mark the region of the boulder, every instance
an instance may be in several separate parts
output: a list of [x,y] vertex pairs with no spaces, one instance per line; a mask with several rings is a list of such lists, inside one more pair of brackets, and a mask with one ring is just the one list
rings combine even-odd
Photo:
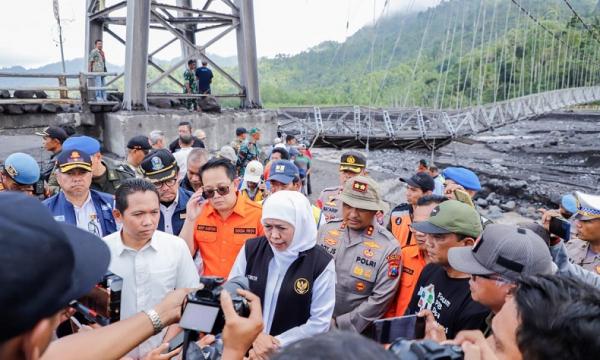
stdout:
[[35,93],[34,91],[16,90],[13,94],[15,98],[26,99],[30,99],[34,98]]
[[487,213],[487,217],[492,220],[494,220],[498,219],[502,217],[502,210],[497,206],[494,205],[490,206]]
[[11,96],[9,91],[7,90],[0,90],[0,98],[10,98]]
[[38,104],[24,104],[23,106],[22,104],[23,111],[27,113],[38,113],[40,110],[41,106]]
[[47,92],[46,94],[44,91],[35,91],[34,93],[36,98],[40,99],[44,99],[48,98]]
[[51,104],[47,103],[48,104],[42,104],[41,107],[41,112],[48,113],[56,113],[58,108],[57,107],[55,104]]
[[148,102],[149,105],[154,106],[160,108],[171,108],[171,103],[170,99],[158,98],[156,99],[149,99]]
[[478,198],[475,203],[479,206],[483,208],[486,208],[488,205],[488,201],[486,199],[482,198]]
[[19,115],[24,113],[22,107],[19,105],[13,104],[10,104],[6,105],[6,112],[9,114],[15,115]]
[[221,107],[218,102],[216,97],[212,96],[205,96],[207,97],[200,98],[198,102],[199,105],[203,112],[215,112],[220,113],[221,111]]
[[516,205],[515,201],[512,201],[512,200],[500,205],[500,208],[505,211],[514,211],[516,207]]

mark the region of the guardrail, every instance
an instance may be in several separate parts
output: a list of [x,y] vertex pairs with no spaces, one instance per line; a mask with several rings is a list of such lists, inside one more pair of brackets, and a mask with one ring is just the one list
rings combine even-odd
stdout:
[[[12,91],[17,92],[21,91],[34,92],[44,92],[44,97],[34,97],[21,98],[17,97],[5,98],[0,99],[0,105],[11,104],[21,105],[30,104],[43,104],[47,103],[58,104],[81,104],[82,110],[89,110],[89,105],[114,105],[119,103],[115,101],[95,101],[95,96],[90,94],[97,90],[112,91],[118,91],[116,87],[103,86],[101,87],[91,86],[90,83],[94,77],[98,76],[109,77],[115,77],[118,73],[106,72],[81,72],[77,74],[57,73],[22,73],[0,72],[0,78],[28,78],[57,79],[58,86],[0,86],[2,90]],[[78,79],[78,86],[68,86],[67,79]],[[46,92],[58,92],[58,97],[47,97]],[[76,92],[75,96],[69,92]]]

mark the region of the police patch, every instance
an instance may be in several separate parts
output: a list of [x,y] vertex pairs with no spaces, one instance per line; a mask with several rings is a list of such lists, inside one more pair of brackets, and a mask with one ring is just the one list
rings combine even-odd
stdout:
[[363,242],[363,245],[367,246],[367,247],[375,249],[379,249],[380,248],[379,244],[378,244],[374,241],[365,241],[367,242]]
[[324,243],[330,246],[335,246],[337,244],[337,240],[332,238],[325,238]]
[[367,191],[368,187],[369,186],[365,183],[360,182],[358,181],[354,181],[352,188],[355,191],[363,193]]
[[155,156],[151,158],[152,171],[158,171],[163,169],[164,167],[164,165],[160,157],[156,156]]
[[304,295],[308,292],[310,287],[309,282],[306,278],[300,278],[296,280],[294,284],[294,291],[300,295]]
[[372,258],[374,255],[374,251],[369,248],[368,248],[363,251],[363,255],[368,258]]
[[361,292],[365,290],[365,286],[364,282],[358,281],[357,281],[355,285],[355,289],[359,292]]

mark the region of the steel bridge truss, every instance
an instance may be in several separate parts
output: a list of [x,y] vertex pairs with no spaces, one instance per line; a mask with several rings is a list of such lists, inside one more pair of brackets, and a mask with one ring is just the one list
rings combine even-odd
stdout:
[[569,88],[534,94],[499,102],[456,110],[437,110],[422,108],[377,108],[358,106],[316,107],[297,107],[279,108],[278,113],[279,125],[282,132],[297,135],[301,138],[309,140],[317,146],[333,146],[339,148],[357,147],[378,148],[397,148],[401,149],[424,148],[432,149],[445,145],[455,138],[469,136],[520,121],[534,118],[558,110],[572,106],[600,100],[600,85],[590,87]]

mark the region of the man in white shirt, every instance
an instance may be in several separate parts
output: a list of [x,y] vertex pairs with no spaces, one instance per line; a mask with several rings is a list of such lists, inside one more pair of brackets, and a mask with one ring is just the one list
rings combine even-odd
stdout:
[[[122,183],[116,193],[115,217],[122,225],[122,230],[104,238],[111,252],[110,271],[123,278],[123,288],[121,298],[121,319],[125,319],[145,310],[153,308],[169,291],[179,288],[196,288],[199,284],[198,274],[186,243],[180,238],[157,230],[160,214],[158,193],[154,185],[142,179],[128,179]],[[174,336],[179,330],[177,326],[173,326],[152,337],[130,352],[128,356],[138,359]]]
[[186,175],[187,167],[187,159],[189,154],[193,149],[194,138],[190,136],[179,137],[180,148],[173,153],[174,156],[177,162],[178,168],[179,168],[178,179],[182,179]]

